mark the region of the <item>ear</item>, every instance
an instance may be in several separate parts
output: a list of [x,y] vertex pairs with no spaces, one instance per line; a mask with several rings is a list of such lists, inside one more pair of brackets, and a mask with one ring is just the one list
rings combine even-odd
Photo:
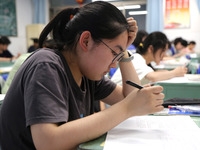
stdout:
[[91,33],[88,31],[84,31],[81,35],[79,41],[79,43],[81,47],[84,51],[87,51],[88,49],[88,43],[91,39]]
[[153,53],[154,50],[152,45],[151,44],[148,48],[148,53]]

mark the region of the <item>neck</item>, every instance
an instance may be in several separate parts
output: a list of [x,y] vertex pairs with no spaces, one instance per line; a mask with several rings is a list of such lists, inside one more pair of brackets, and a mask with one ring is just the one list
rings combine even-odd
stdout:
[[148,53],[145,54],[141,56],[146,60],[146,64],[149,64],[152,60],[151,61],[151,57],[152,56],[148,55]]
[[66,60],[71,71],[73,77],[75,81],[79,87],[81,86],[82,78],[83,75],[81,74],[80,69],[77,62],[77,58],[76,55],[75,55],[72,53],[67,52],[63,51],[62,53],[64,56]]

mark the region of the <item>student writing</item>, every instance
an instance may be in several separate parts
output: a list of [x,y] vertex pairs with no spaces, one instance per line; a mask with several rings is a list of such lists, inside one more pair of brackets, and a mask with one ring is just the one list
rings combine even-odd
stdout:
[[[136,22],[132,17],[126,20],[121,12],[114,6],[106,2],[92,2],[78,9],[73,9],[69,8],[62,11],[46,26],[40,36],[39,41],[41,47],[48,34],[53,30],[53,38],[57,44],[58,50],[43,48],[36,51],[21,65],[12,82],[2,105],[0,116],[0,143],[3,149],[27,150],[32,149],[42,149],[46,150],[65,149],[75,149],[79,144],[95,138],[105,133],[126,119],[132,116],[144,115],[163,110],[162,106],[164,95],[161,93],[163,88],[159,86],[155,87],[146,87],[140,90],[129,85],[124,82],[123,86],[117,85],[107,78],[104,77],[112,67],[117,67],[118,61],[124,81],[130,80],[136,83],[140,84],[139,80],[132,64],[129,59],[126,49],[134,40],[137,30]],[[93,114],[93,100],[101,100],[113,106],[100,112]]]
[[[134,59],[132,61],[140,80],[141,80],[142,84],[146,84],[150,82],[154,82],[158,81],[165,80],[175,77],[184,76],[187,72],[187,68],[185,67],[178,67],[173,70],[170,71],[166,70],[159,71],[155,71],[149,66],[147,65],[150,64],[153,60],[158,65],[163,58],[168,48],[168,40],[165,34],[161,32],[154,32],[147,36],[147,38],[140,45],[137,49],[137,53],[133,54]],[[120,70],[117,70],[113,76],[111,81],[121,84],[121,77]]]

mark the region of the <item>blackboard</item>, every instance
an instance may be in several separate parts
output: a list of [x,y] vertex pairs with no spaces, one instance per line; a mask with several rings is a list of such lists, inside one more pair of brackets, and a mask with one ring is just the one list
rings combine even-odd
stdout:
[[0,35],[9,36],[17,36],[17,31],[16,14],[16,9],[15,0],[0,0]]

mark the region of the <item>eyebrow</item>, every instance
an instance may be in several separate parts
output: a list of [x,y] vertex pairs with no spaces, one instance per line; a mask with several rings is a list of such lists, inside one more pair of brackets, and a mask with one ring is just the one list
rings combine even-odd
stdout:
[[115,46],[115,47],[119,48],[121,52],[124,52],[126,50],[122,50],[124,49],[119,45]]

